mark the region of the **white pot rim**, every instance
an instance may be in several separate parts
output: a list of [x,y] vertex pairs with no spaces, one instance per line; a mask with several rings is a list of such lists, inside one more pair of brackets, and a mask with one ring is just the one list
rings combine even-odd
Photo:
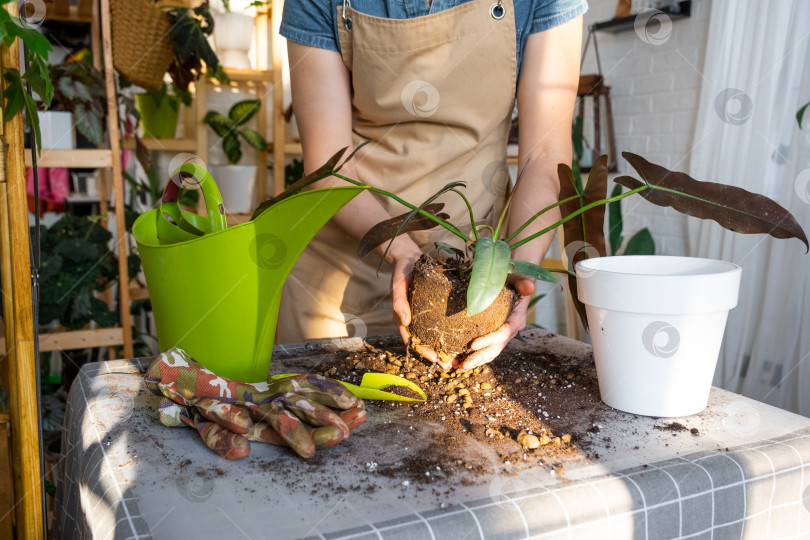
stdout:
[[731,262],[705,258],[678,256],[650,255],[622,255],[616,256],[597,257],[581,261],[576,264],[577,274],[587,274],[593,272],[626,276],[631,279],[635,276],[643,276],[653,278],[660,277],[669,279],[682,277],[687,278],[695,276],[740,273],[742,268],[738,265]]
[[729,310],[736,306],[742,270],[740,266],[730,262],[690,257],[662,256],[616,256],[587,259],[576,264],[578,297],[584,304],[615,311],[655,314],[711,313]]

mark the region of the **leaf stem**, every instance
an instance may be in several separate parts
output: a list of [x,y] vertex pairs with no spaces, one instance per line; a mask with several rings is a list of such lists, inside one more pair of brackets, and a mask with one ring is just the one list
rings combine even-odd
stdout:
[[583,207],[563,218],[554,224],[513,244],[509,244],[512,250],[537,238],[554,229],[568,221],[582,214],[588,210],[595,207],[617,201],[652,187],[646,184],[637,188],[614,197],[597,201]]
[[456,193],[464,200],[467,207],[469,214],[471,224],[471,228],[476,240],[479,240],[479,237],[476,225],[474,219],[473,211],[469,202],[465,195],[460,191],[456,189],[450,190]]
[[513,239],[529,225],[543,214],[558,206],[574,200],[580,197],[580,195],[575,195],[562,200],[557,202],[543,209],[537,213],[528,220],[522,225],[511,235],[506,239],[507,244],[513,240]]
[[337,173],[333,171],[332,175],[354,185],[367,188],[369,191],[390,197],[401,204],[412,210],[416,210],[422,215],[430,219],[457,236],[466,242],[471,242],[470,238],[454,226],[440,218],[428,212],[419,209],[415,206],[405,201],[396,195],[390,192],[364,184],[360,182]]

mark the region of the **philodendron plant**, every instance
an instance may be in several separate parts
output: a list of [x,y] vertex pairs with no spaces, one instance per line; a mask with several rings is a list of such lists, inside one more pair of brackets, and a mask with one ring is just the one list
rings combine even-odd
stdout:
[[[765,233],[777,238],[798,238],[810,249],[805,232],[789,212],[771,199],[734,186],[696,180],[683,173],[670,171],[637,155],[625,152],[624,156],[642,179],[622,175],[614,181],[629,190],[607,198],[607,155],[602,155],[595,163],[584,186],[576,181],[570,167],[564,163],[558,166],[561,190],[559,201],[539,211],[514,231],[508,233],[503,229],[515,191],[511,194],[494,227],[487,225],[477,225],[470,204],[460,189],[465,182],[451,182],[417,207],[388,191],[368,186],[370,191],[392,198],[409,208],[410,212],[383,222],[372,228],[360,242],[358,253],[361,257],[401,233],[442,226],[460,240],[459,248],[439,243],[437,249],[453,254],[457,269],[468,282],[466,294],[466,316],[474,316],[483,312],[499,297],[510,272],[545,281],[558,282],[551,270],[512,257],[513,250],[563,225],[566,244],[577,242],[583,247],[590,246],[594,249],[580,249],[572,254],[572,264],[590,255],[606,256],[604,233],[605,206],[636,194],[659,206],[669,206],[684,214],[703,219],[711,219],[728,229],[742,233]],[[347,149],[343,148],[320,169],[297,182],[276,198],[265,203],[256,210],[254,217],[275,201],[328,176],[334,176],[354,185],[365,185],[339,173],[341,166],[336,166]],[[452,191],[463,199],[469,210],[469,236],[458,226],[448,222],[446,214],[438,214],[444,204],[434,202],[439,196]],[[516,239],[533,221],[559,206],[563,217],[555,223],[522,239]],[[584,308],[576,300],[574,272],[563,270],[569,277],[573,296],[584,322]]]

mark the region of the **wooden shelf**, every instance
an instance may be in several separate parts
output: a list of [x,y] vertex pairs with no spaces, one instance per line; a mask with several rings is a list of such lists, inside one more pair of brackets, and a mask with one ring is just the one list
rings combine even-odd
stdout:
[[243,70],[229,68],[225,68],[224,70],[227,76],[234,82],[266,81],[272,81],[275,73],[271,70],[255,70],[251,69]]
[[[39,333],[39,352],[88,348],[123,345],[123,330],[120,326],[111,328],[105,328],[47,333]],[[5,338],[3,335],[0,339],[0,350],[4,355],[6,350]]]
[[[194,139],[182,139],[168,138],[170,139],[147,137],[142,137],[141,140],[148,150],[163,151],[194,152],[197,148],[197,141]],[[132,137],[125,137],[123,140],[123,149],[135,150],[135,139]]]
[[[300,141],[291,141],[284,143],[284,153],[288,155],[302,155],[302,146]],[[273,141],[268,144],[268,152],[272,152],[274,148]]]
[[[602,31],[612,33],[616,33],[634,29],[636,20],[638,13],[633,15],[596,23],[592,24],[589,28],[590,31]],[[691,17],[691,0],[682,0],[678,2],[679,9],[675,10],[665,7],[659,11],[665,14],[672,20],[687,18]]]
[[[110,149],[85,149],[63,150],[50,150],[42,149],[37,159],[37,167],[53,167],[80,168],[108,168],[112,167],[112,154]],[[26,167],[32,167],[31,150],[27,147],[24,151],[24,159]]]

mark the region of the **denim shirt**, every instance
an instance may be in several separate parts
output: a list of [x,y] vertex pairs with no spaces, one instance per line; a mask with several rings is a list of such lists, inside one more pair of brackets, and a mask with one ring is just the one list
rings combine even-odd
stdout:
[[[283,11],[280,34],[289,40],[309,46],[331,50],[339,52],[337,6],[342,5],[342,0],[286,0]],[[513,0],[516,32],[516,43],[518,74],[519,76],[523,49],[529,35],[557,26],[585,13],[588,7],[587,0]],[[354,10],[373,16],[397,19],[413,18],[435,13],[463,3],[470,0],[419,0],[351,0],[351,5]]]

